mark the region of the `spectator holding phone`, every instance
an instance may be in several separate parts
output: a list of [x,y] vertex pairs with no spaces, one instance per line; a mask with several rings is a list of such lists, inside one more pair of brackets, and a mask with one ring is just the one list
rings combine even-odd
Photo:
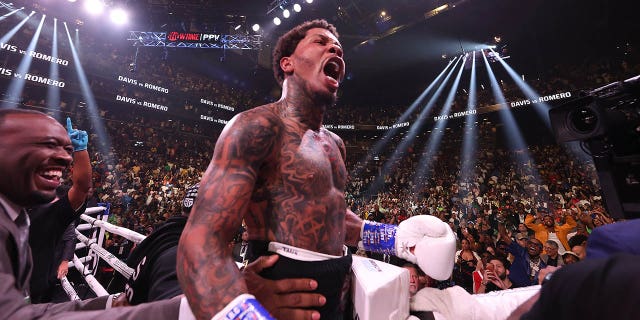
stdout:
[[496,256],[490,258],[485,268],[483,275],[483,279],[476,293],[485,293],[513,288],[515,287],[508,277],[509,273],[509,269],[511,266],[510,262],[505,257],[494,257]]

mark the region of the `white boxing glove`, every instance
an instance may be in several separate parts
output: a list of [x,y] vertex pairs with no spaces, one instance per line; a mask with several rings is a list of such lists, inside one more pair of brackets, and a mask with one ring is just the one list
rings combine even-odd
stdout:
[[406,219],[397,226],[368,221],[364,221],[361,235],[364,249],[370,251],[396,255],[401,258],[416,264],[430,277],[437,280],[444,280],[449,278],[453,270],[456,247],[456,238],[449,225],[434,216],[428,215],[418,215]]

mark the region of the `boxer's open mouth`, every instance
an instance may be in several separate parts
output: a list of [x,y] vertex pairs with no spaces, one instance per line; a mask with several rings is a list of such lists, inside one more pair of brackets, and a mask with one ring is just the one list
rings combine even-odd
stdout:
[[341,81],[342,61],[340,58],[335,57],[328,60],[323,69],[323,72],[329,77],[339,82]]

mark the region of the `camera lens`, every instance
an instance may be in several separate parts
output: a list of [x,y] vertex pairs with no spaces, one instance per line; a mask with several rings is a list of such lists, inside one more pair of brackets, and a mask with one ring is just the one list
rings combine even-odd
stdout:
[[582,134],[592,133],[596,128],[598,124],[598,117],[596,113],[591,108],[585,107],[580,107],[570,113],[568,117],[572,128]]

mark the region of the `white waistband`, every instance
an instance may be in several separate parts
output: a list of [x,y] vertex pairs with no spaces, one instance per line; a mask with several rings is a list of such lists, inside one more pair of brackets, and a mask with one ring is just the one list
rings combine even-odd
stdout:
[[337,256],[326,254],[316,252],[300,248],[277,242],[270,242],[268,246],[268,251],[293,259],[301,261],[320,261],[339,258],[342,256]]

